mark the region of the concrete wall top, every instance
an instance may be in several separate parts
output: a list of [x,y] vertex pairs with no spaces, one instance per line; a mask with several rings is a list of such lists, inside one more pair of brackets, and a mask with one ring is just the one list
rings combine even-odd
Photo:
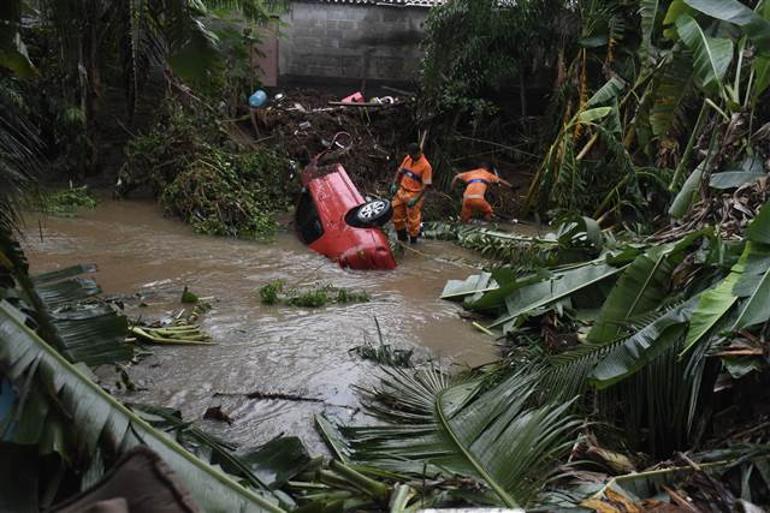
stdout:
[[419,44],[423,36],[423,25],[429,9],[414,7],[394,7],[362,4],[358,5],[302,1],[292,3],[289,11],[281,17],[283,24],[279,44],[279,68],[281,76],[328,78],[388,80],[403,82],[415,80],[422,54]]

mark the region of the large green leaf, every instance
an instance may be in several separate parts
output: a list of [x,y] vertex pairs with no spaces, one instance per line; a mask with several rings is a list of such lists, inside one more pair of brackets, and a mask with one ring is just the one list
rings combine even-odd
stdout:
[[461,300],[468,296],[476,294],[480,292],[484,292],[497,289],[497,285],[491,279],[491,273],[484,272],[484,273],[469,276],[466,280],[449,280],[446,284],[444,289],[440,297],[446,300]]
[[731,269],[729,275],[713,287],[708,289],[700,294],[697,307],[693,313],[682,353],[687,352],[712,331],[737,302],[738,298],[734,293],[734,289],[745,271],[750,249],[747,246],[737,263]]
[[589,98],[587,105],[590,108],[605,105],[616,99],[625,88],[626,84],[624,80],[617,76],[612,76],[606,83]]
[[626,331],[627,325],[634,316],[646,313],[656,309],[667,297],[670,286],[670,277],[675,265],[669,258],[670,247],[658,246],[639,256],[625,269],[605,301],[598,317],[588,336],[588,343],[605,343],[615,340]]
[[689,51],[677,51],[672,54],[671,60],[656,77],[654,87],[654,98],[649,120],[654,135],[661,136],[680,133],[684,131],[681,120],[686,119],[686,113],[689,99],[693,91],[693,71],[692,56]]
[[516,290],[506,298],[507,313],[493,322],[489,327],[492,328],[504,325],[527,313],[535,311],[588,288],[597,283],[617,275],[625,267],[617,267],[607,264],[605,259],[598,259],[587,263],[582,266],[549,275],[546,279],[527,285]]
[[736,0],[683,0],[692,8],[716,19],[740,26],[746,34],[757,46],[758,50],[765,52],[770,51],[770,23],[756,12],[745,5]]
[[[93,460],[97,446],[104,444],[104,453],[120,453],[140,443],[153,449],[174,470],[190,492],[193,499],[203,510],[212,513],[229,513],[234,511],[283,513],[281,509],[257,494],[243,487],[226,475],[195,457],[166,436],[153,428],[138,416],[104,391],[42,340],[24,324],[24,316],[6,301],[0,301],[0,363],[11,380],[27,400],[16,404],[12,415],[14,422],[5,424],[6,436],[11,433],[11,442],[37,444],[41,450],[64,450],[64,437],[72,437],[79,453],[77,460],[82,463]],[[4,424],[0,418],[0,433]]]
[[91,366],[130,360],[134,353],[132,346],[127,343],[128,323],[126,317],[119,314],[106,303],[78,302],[98,294],[102,291],[95,281],[78,277],[79,274],[96,272],[96,266],[92,264],[80,264],[32,277],[33,288],[30,293],[35,294],[40,298],[46,311],[39,314],[48,316],[62,345],[61,352],[70,362],[82,362]]
[[685,216],[689,210],[700,189],[701,182],[703,174],[703,170],[706,161],[702,161],[691,173],[674,199],[668,213],[675,218],[680,218]]
[[762,244],[770,244],[770,200],[761,207],[761,208],[758,214],[748,227],[746,234],[747,239]]
[[706,35],[704,31],[693,17],[685,14],[676,19],[678,33],[688,48],[693,51],[695,59],[694,64],[696,82],[706,93],[715,95],[721,92],[724,88],[722,80],[733,59],[733,43],[730,39],[710,37]]
[[768,269],[760,279],[752,293],[744,303],[741,308],[740,314],[733,327],[733,330],[741,330],[770,320],[770,269]]
[[719,190],[733,189],[749,183],[757,181],[760,178],[767,175],[764,173],[757,173],[750,171],[734,171],[730,170],[712,174],[709,179],[709,187]]
[[642,31],[642,43],[639,50],[644,65],[648,65],[652,55],[653,46],[652,42],[655,23],[658,13],[660,0],[640,0],[639,6],[639,10],[641,22],[640,23]]
[[665,37],[671,40],[675,40],[678,38],[678,34],[675,25],[678,18],[685,14],[695,14],[694,10],[686,4],[684,0],[672,0],[672,1],[667,10],[663,21],[664,29],[663,33]]
[[674,344],[680,340],[686,329],[686,325],[695,306],[696,302],[692,301],[666,312],[652,322],[626,339],[620,344],[614,346],[604,354],[591,373],[590,382],[599,389],[607,388],[632,375]]
[[534,406],[537,375],[526,371],[517,372],[485,392],[477,394],[482,383],[476,380],[454,384],[443,379],[437,370],[424,370],[413,374],[402,371],[392,372],[387,387],[374,391],[371,401],[380,405],[375,414],[388,422],[386,426],[343,428],[342,433],[347,438],[352,462],[420,475],[427,464],[443,470],[444,475],[458,474],[478,479],[490,488],[495,502],[511,508],[529,501],[554,471],[559,460],[571,447],[570,436],[580,423],[567,412],[572,402],[548,402],[540,407]]
[[577,117],[577,123],[587,124],[607,117],[613,110],[613,107],[596,107],[581,111]]

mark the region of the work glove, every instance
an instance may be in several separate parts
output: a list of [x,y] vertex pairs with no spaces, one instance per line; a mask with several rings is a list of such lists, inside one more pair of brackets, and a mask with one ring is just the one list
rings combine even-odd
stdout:
[[419,200],[420,199],[416,197],[411,199],[407,202],[407,204],[408,208],[412,208],[416,205]]
[[396,194],[397,190],[398,192],[398,188],[397,184],[393,183],[394,184],[391,184],[389,191],[391,196]]

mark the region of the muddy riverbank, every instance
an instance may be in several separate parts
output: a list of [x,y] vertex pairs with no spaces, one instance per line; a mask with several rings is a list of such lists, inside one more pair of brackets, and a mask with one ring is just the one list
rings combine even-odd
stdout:
[[[207,408],[219,405],[233,420],[232,425],[205,420],[207,427],[240,445],[256,445],[282,433],[300,435],[313,450],[322,450],[313,429],[313,415],[322,412],[345,419],[360,415],[352,385],[372,383],[378,367],[349,353],[351,348],[362,343],[365,337],[376,340],[375,315],[387,342],[398,348],[414,349],[416,359],[436,358],[445,364],[476,366],[495,359],[494,343],[458,316],[458,306],[437,299],[447,279],[465,278],[470,268],[446,261],[470,256],[448,243],[428,241],[402,256],[396,272],[347,272],[301,245],[291,233],[282,233],[270,244],[194,235],[189,227],[162,217],[157,205],[149,201],[103,201],[95,210],[81,212],[76,218],[27,217],[24,245],[34,274],[81,262],[96,263],[100,270],[95,276],[107,295],[130,295],[140,292],[147,307],[128,309],[128,315],[154,318],[180,309],[179,296],[185,284],[198,295],[215,297],[212,310],[204,315],[201,323],[218,345],[207,347],[151,347],[152,354],[126,370],[140,390],[120,395],[125,400],[179,408],[187,419],[200,419]],[[372,300],[368,303],[330,306],[315,310],[261,305],[257,291],[260,286],[277,279],[298,287],[325,283],[367,291]],[[256,392],[299,396],[309,400],[249,399],[240,394]]]

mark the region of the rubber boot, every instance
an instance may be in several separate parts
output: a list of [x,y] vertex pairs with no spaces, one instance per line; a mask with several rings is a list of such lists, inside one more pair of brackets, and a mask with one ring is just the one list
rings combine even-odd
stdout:
[[407,231],[408,230],[405,229],[401,230],[397,230],[397,236],[398,240],[403,242],[407,241],[408,237],[407,236]]
[[416,236],[410,236],[409,239],[411,244],[416,244],[418,241],[418,237]]

